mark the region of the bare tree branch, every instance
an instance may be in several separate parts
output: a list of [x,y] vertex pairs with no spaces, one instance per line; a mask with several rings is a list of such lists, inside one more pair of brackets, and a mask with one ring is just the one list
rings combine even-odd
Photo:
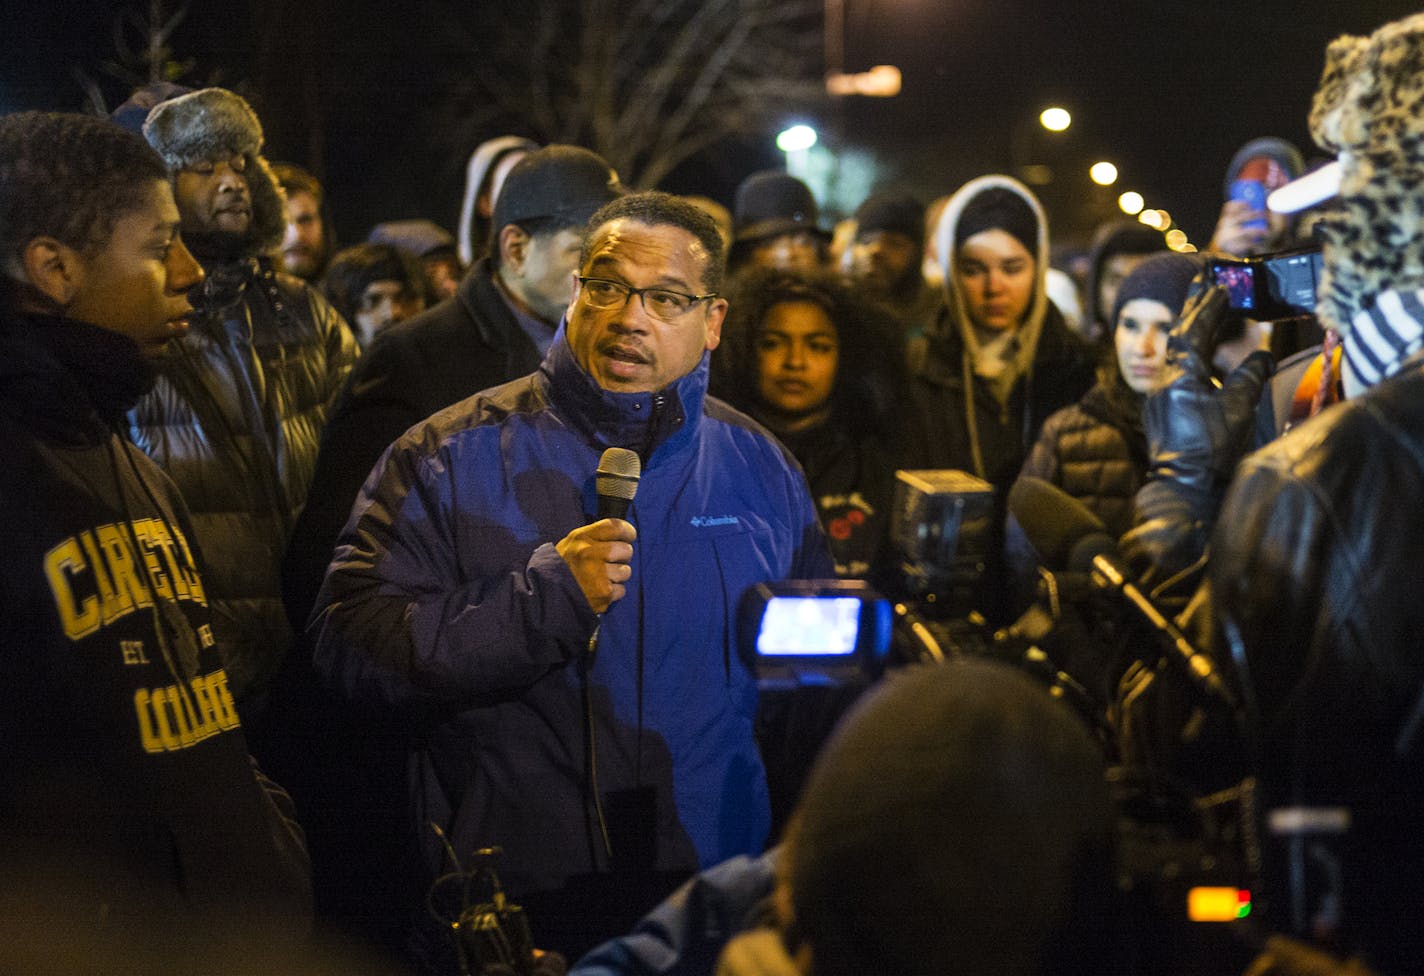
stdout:
[[443,0],[442,20],[452,22],[445,35],[468,51],[466,77],[452,100],[451,113],[461,131],[491,125],[495,115],[547,141],[577,142],[602,153],[633,185],[655,185],[681,163],[730,136],[760,132],[782,111],[823,98],[819,76],[819,0],[538,0],[491,15],[482,3],[458,9],[454,0]]

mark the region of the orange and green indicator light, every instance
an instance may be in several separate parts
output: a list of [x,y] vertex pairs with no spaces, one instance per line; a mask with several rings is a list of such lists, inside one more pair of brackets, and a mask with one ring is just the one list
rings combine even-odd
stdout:
[[1245,918],[1250,914],[1252,906],[1250,890],[1233,887],[1194,887],[1188,891],[1187,902],[1188,918],[1194,922],[1229,922]]

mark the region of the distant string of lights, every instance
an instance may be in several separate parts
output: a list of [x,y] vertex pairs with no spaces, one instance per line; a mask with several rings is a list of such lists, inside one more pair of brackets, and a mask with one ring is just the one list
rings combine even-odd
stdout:
[[[1193,253],[1198,250],[1189,240],[1186,232],[1175,226],[1168,211],[1158,208],[1147,208],[1145,199],[1140,192],[1129,190],[1118,196],[1118,207],[1129,216],[1135,216],[1143,224],[1163,232],[1166,243],[1170,249],[1183,253]],[[1049,132],[1064,132],[1072,125],[1072,116],[1065,108],[1050,105],[1039,114],[1039,123]],[[1120,174],[1117,166],[1109,161],[1097,161],[1089,167],[1089,177],[1095,184],[1105,187],[1113,186],[1118,181]]]

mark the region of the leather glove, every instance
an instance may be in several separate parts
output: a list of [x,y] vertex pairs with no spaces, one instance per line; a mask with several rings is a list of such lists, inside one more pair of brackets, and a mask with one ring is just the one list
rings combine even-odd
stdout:
[[1270,354],[1262,351],[1254,352],[1218,387],[1211,375],[1211,359],[1227,317],[1227,290],[1214,284],[1190,298],[1178,322],[1169,335],[1167,349],[1169,376],[1174,369],[1177,375],[1147,399],[1144,416],[1150,456],[1150,476],[1154,479],[1171,479],[1212,504],[1218,501],[1237,463],[1252,444],[1256,404],[1274,364]]

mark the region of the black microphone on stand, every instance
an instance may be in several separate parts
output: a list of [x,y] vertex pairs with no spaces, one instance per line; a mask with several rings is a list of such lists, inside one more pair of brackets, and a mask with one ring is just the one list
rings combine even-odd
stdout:
[[625,519],[630,505],[636,493],[641,473],[641,463],[637,452],[624,448],[610,447],[602,453],[595,477],[595,485],[598,502],[598,519],[613,518]]
[[1162,640],[1185,670],[1192,683],[1202,692],[1235,710],[1239,706],[1237,698],[1218,673],[1213,660],[1194,648],[1184,634],[1130,581],[1130,574],[1117,555],[1117,541],[1106,532],[1106,527],[1085,505],[1047,481],[1031,477],[1019,477],[1009,493],[1008,507],[1047,566],[1074,572],[1091,572],[1094,584],[1119,594]]

